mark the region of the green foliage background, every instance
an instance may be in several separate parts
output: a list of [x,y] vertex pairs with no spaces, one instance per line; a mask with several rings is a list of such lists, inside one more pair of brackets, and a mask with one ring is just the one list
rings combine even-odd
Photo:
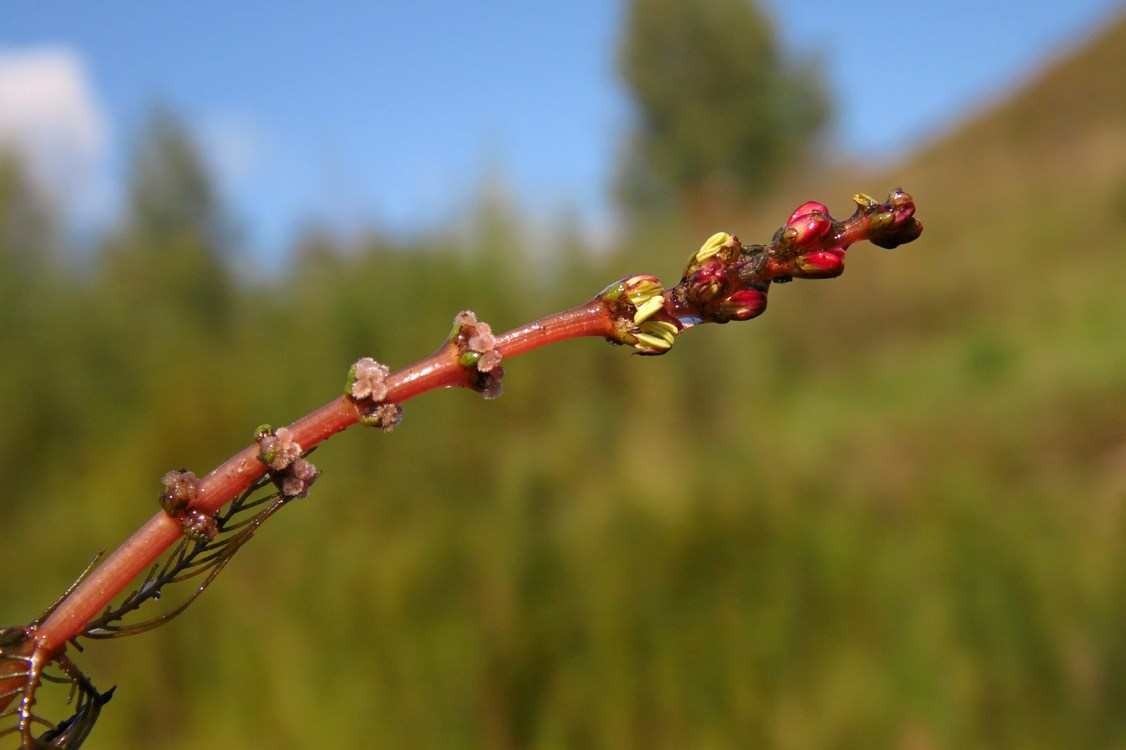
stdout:
[[[147,635],[94,645],[76,658],[100,687],[120,685],[88,747],[468,747],[507,748],[1126,747],[1126,302],[1126,100],[1105,94],[1120,82],[1126,27],[1120,24],[1092,47],[1059,65],[1025,93],[884,174],[812,172],[731,225],[747,241],[764,240],[797,203],[823,198],[840,214],[856,189],[878,194],[899,181],[919,201],[924,237],[892,253],[857,246],[844,279],[774,288],[767,316],[750,324],[691,330],[665,358],[639,358],[592,340],[566,343],[508,361],[505,395],[493,403],[457,390],[408,402],[403,424],[391,434],[355,429],[331,439],[313,458],[324,473],[311,495],[275,517],[186,615]],[[26,622],[51,601],[99,549],[116,544],[156,510],[160,475],[182,465],[202,473],[248,443],[257,424],[288,422],[339,393],[349,363],[366,354],[398,367],[433,351],[457,311],[468,306],[500,330],[579,301],[626,273],[653,272],[674,280],[693,245],[646,237],[609,254],[590,253],[570,226],[532,232],[504,204],[484,201],[472,231],[346,249],[329,234],[308,234],[283,269],[250,281],[229,272],[222,205],[190,178],[178,187],[201,210],[178,223],[135,211],[131,225],[87,256],[52,251],[51,223],[8,166],[0,179],[0,570],[0,623]]]

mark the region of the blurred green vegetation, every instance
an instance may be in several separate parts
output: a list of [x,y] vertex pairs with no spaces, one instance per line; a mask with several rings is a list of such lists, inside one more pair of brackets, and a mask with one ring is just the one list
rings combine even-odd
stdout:
[[[75,657],[100,688],[120,685],[88,747],[730,748],[1126,747],[1126,296],[1126,99],[1109,95],[1122,75],[1126,25],[1120,24],[1095,45],[1052,69],[1031,89],[885,174],[811,175],[732,227],[747,241],[765,240],[797,203],[820,198],[841,214],[857,189],[878,194],[898,181],[917,198],[926,233],[892,254],[857,246],[843,280],[775,287],[767,316],[751,324],[693,329],[665,358],[640,358],[593,340],[569,342],[508,361],[505,394],[493,403],[463,391],[434,393],[407,404],[403,423],[391,435],[356,428],[330,440],[313,458],[324,473],[311,494],[272,519],[188,613],[150,634],[94,645]],[[338,394],[350,362],[366,354],[398,367],[430,353],[465,306],[501,330],[586,298],[628,272],[654,272],[673,282],[691,248],[653,237],[601,255],[586,248],[574,226],[531,232],[504,202],[483,202],[472,232],[346,246],[327,232],[308,232],[282,266],[251,280],[230,272],[228,219],[176,122],[160,116],[139,149],[129,221],[89,255],[68,254],[10,162],[0,172],[0,567],[0,623],[26,622],[56,597],[98,549],[115,545],[156,510],[162,472],[185,465],[201,474],[248,443],[258,423],[286,423]]]

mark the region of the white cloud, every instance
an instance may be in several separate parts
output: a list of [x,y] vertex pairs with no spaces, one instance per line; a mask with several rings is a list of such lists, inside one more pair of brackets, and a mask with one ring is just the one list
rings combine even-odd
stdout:
[[105,201],[107,190],[104,174],[108,152],[108,128],[102,109],[91,87],[84,62],[75,50],[61,46],[46,46],[21,50],[0,50],[0,149],[14,151],[25,165],[35,186],[76,214],[76,218],[90,219]]

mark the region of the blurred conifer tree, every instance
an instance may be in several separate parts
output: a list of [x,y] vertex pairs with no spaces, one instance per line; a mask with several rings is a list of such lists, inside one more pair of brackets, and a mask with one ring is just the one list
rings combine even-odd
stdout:
[[767,16],[752,0],[712,0],[703,4],[688,0],[630,0],[620,50],[620,71],[636,108],[636,120],[617,179],[617,195],[626,210],[637,218],[677,208],[695,215],[701,207],[723,203],[730,205],[763,194],[782,172],[798,161],[827,121],[831,109],[818,72],[812,62],[794,63],[783,54]]
[[179,325],[202,326],[197,332],[213,334],[224,328],[232,312],[234,291],[225,261],[234,243],[232,225],[208,168],[188,129],[168,110],[157,109],[140,137],[129,177],[127,215],[122,233],[109,249],[109,274],[117,292],[129,297],[134,315],[142,310],[159,318],[162,310]]
[[0,266],[4,270],[0,275],[0,304],[14,309],[17,295],[25,292],[29,280],[42,270],[48,251],[53,247],[50,228],[52,223],[49,208],[35,192],[16,154],[0,153]]

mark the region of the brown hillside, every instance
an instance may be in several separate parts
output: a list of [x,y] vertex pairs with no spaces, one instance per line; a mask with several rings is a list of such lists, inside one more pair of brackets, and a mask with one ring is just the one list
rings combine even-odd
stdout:
[[[799,198],[825,200],[838,215],[850,211],[846,196],[859,189],[882,196],[892,186],[902,186],[916,198],[925,230],[919,241],[888,254],[862,244],[850,252],[846,276],[834,284],[796,285],[772,293],[768,329],[811,356],[810,364],[827,368],[864,360],[865,352],[877,357],[914,356],[965,340],[1027,339],[1030,346],[1047,347],[1051,336],[1074,343],[1126,320],[1119,281],[1126,276],[1126,76],[1126,16],[1121,16],[1087,42],[1043,68],[1026,85],[899,164],[873,174],[850,170],[832,179],[811,173],[799,185],[780,191],[788,202],[768,207],[775,218]],[[754,218],[739,225],[772,226]],[[1046,349],[1035,358],[1053,356]]]
[[1050,66],[1016,94],[993,109],[985,111],[942,140],[924,149],[903,168],[904,179],[917,179],[951,194],[980,194],[1000,188],[1011,196],[1022,191],[1109,187],[1119,184],[1126,171],[1126,14],[1109,23],[1095,38]]

